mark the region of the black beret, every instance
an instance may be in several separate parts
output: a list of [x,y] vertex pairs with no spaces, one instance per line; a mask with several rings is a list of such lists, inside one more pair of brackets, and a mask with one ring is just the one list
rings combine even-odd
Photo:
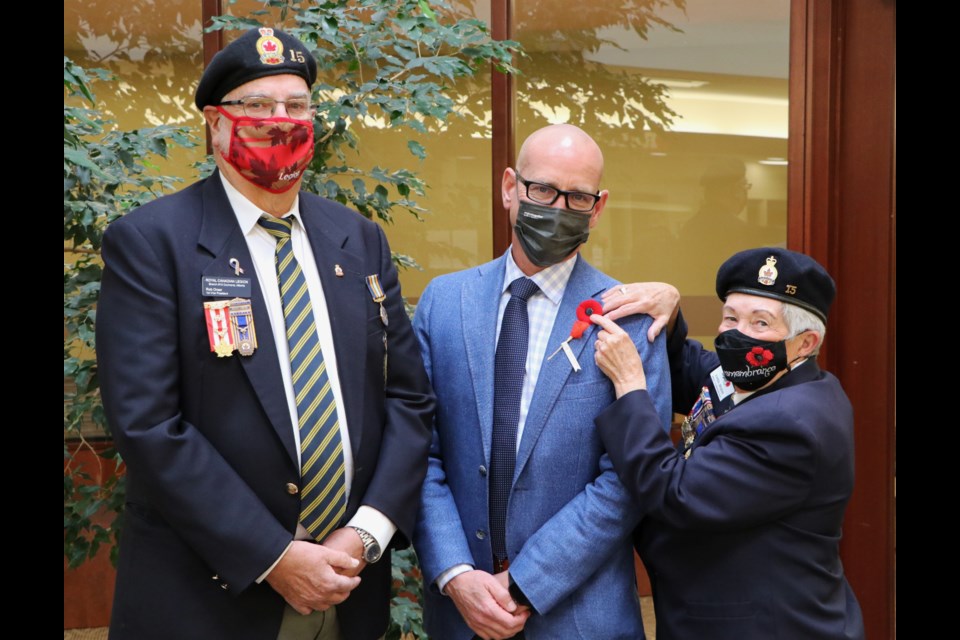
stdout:
[[743,293],[771,298],[801,307],[813,313],[825,322],[836,293],[834,281],[824,268],[810,257],[804,254],[780,248],[767,247],[746,250],[736,254],[723,263],[717,274],[716,291],[722,301],[731,293]]
[[232,42],[216,54],[204,72],[196,90],[195,103],[200,111],[206,106],[219,104],[227,93],[245,83],[262,77],[285,74],[297,75],[304,79],[308,87],[313,86],[317,73],[316,61],[302,41],[282,31],[264,27],[252,29]]

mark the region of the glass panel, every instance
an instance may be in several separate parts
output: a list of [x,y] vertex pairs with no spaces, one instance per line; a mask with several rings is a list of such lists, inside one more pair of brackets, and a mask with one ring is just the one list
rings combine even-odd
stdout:
[[[121,3],[109,0],[64,0],[64,55],[83,68],[104,68],[115,76],[115,82],[92,82],[90,87],[97,99],[97,107],[121,129],[128,130],[166,124],[189,127],[198,141],[205,139],[202,118],[193,105],[192,97],[202,69],[201,6],[199,0],[131,0]],[[192,149],[172,148],[166,161],[156,156],[149,159],[160,174],[178,176],[188,181],[194,178],[195,172],[190,165],[202,159],[204,152],[202,144]],[[88,438],[104,435],[92,422],[85,422],[81,434]],[[65,241],[65,264],[73,262],[73,255],[66,252],[73,246]],[[73,382],[64,379],[65,396],[74,392]]]
[[[64,55],[85,68],[100,67],[114,73],[118,83],[95,82],[92,87],[101,106],[124,130],[164,124],[175,124],[192,127],[194,135],[202,142],[205,135],[201,115],[193,105],[193,95],[203,67],[200,0],[131,0],[120,3],[113,0],[64,0]],[[159,167],[161,172],[190,179],[196,175],[189,165],[204,158],[203,144],[189,150],[173,149],[168,162]]]
[[[379,166],[389,170],[409,169],[427,184],[426,196],[410,195],[425,210],[420,221],[405,210],[395,209],[392,223],[384,226],[393,251],[409,255],[421,265],[422,270],[406,269],[400,275],[404,296],[415,303],[426,286],[435,277],[489,261],[493,251],[490,181],[491,153],[491,83],[489,71],[483,71],[473,78],[452,82],[448,95],[458,106],[459,117],[452,116],[439,128],[435,122],[427,122],[428,134],[419,136],[410,130],[390,130],[382,119],[371,117],[350,124],[359,141],[357,153],[347,150],[347,159],[354,166],[365,169]],[[453,4],[461,18],[476,18],[490,23],[490,0],[463,0]],[[411,154],[406,142],[416,140],[426,149],[427,157],[421,161]]]
[[788,105],[789,1],[685,0],[686,12],[675,7],[684,0],[610,3],[603,0],[588,0],[574,5],[558,0],[516,0],[514,11],[515,36],[530,57],[519,64],[523,74],[517,78],[517,144],[534,130],[552,122],[572,122],[594,136],[606,155],[603,187],[611,191],[608,206],[582,253],[595,266],[624,281],[661,280],[676,284],[684,297],[684,309],[693,334],[712,340],[720,314],[713,283],[718,265],[737,250],[760,245],[785,244]]

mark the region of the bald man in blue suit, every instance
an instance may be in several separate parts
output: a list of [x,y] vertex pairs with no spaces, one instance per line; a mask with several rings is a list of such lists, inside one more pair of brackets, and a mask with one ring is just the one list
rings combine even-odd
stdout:
[[[455,640],[472,638],[642,638],[643,634],[633,568],[630,535],[639,510],[619,481],[592,425],[593,418],[615,399],[612,386],[593,364],[592,332],[569,342],[570,353],[548,358],[568,336],[579,304],[619,284],[578,257],[579,247],[604,210],[608,194],[599,187],[604,162],[599,148],[587,134],[572,125],[552,125],[530,135],[518,155],[517,166],[506,170],[502,182],[502,201],[515,227],[511,250],[495,261],[432,281],[419,303],[414,326],[439,404],[415,541],[425,579],[425,628],[434,637]],[[513,470],[505,512],[504,557],[494,557],[495,520],[491,514],[495,452],[497,349],[513,283],[528,278],[537,285],[527,305],[529,332]],[[652,320],[638,315],[625,324],[644,355],[663,427],[669,425],[669,379],[663,337],[650,345],[645,336]]]

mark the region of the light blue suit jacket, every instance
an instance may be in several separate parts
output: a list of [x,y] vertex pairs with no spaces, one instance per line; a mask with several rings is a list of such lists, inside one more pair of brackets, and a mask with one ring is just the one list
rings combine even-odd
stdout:
[[[525,627],[526,638],[643,638],[643,633],[635,582],[630,535],[641,512],[619,481],[592,422],[595,416],[615,399],[612,385],[594,363],[595,326],[570,345],[583,369],[575,374],[566,358],[561,355],[543,363],[519,446],[507,516],[507,543],[511,574],[537,611]],[[414,327],[438,401],[429,465],[414,539],[425,581],[425,628],[432,637],[445,640],[467,639],[473,636],[451,599],[439,593],[434,582],[443,571],[462,563],[492,573],[492,556],[488,519],[488,484],[493,416],[494,368],[498,307],[505,270],[505,256],[484,265],[434,279],[426,289],[417,308]],[[649,388],[666,429],[670,421],[670,382],[663,333],[652,346],[645,338],[651,318],[635,315],[619,322],[637,344],[644,362]],[[551,352],[568,336],[579,303],[618,283],[579,259],[572,272],[546,349]]]

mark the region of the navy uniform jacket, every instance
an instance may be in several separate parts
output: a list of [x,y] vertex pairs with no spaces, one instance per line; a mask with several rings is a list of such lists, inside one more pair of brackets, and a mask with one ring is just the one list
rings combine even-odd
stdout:
[[[275,640],[285,602],[266,582],[255,582],[292,540],[298,522],[300,474],[289,411],[268,315],[247,246],[217,174],[178,193],[157,200],[109,225],[103,244],[104,272],[97,321],[98,364],[105,411],[118,448],[128,466],[126,507],[110,638]],[[433,398],[403,304],[388,245],[379,226],[338,204],[301,192],[300,211],[318,267],[329,312],[355,468],[345,522],[365,503],[379,510],[399,527],[392,546],[406,545],[411,537],[426,463]],[[259,345],[253,356],[219,357],[209,349],[200,279],[204,276],[234,277],[230,259],[236,258],[251,280],[253,317]],[[378,638],[387,628],[391,568],[389,553],[380,562],[364,568],[361,584],[337,610],[346,638]],[[377,273],[387,296],[389,359],[384,373],[384,325],[363,279]]]
[[[844,511],[853,487],[854,468],[852,408],[836,378],[818,368],[813,358],[722,415],[699,435],[687,459],[660,429],[654,408],[645,390],[626,394],[594,421],[622,480],[646,515],[634,535],[636,547],[650,573],[656,612],[658,639],[708,638],[712,640],[864,638],[860,608],[845,577],[838,553]],[[711,387],[708,376],[719,364],[718,357],[687,337],[682,318],[670,342],[674,398],[692,403],[704,385]]]

